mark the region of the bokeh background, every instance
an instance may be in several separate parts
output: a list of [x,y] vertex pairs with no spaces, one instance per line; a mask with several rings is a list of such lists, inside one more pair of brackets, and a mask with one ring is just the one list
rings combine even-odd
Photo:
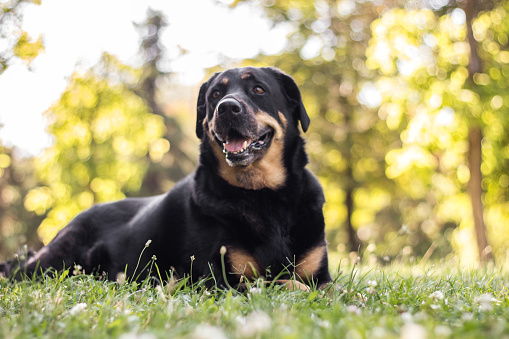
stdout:
[[240,66],[276,66],[293,76],[300,87],[312,124],[305,136],[311,169],[317,174],[326,191],[325,213],[329,245],[333,259],[360,257],[370,263],[452,261],[469,265],[490,262],[506,266],[509,240],[509,1],[453,0],[264,0],[253,1],[211,0],[169,1],[0,0],[0,259],[6,259],[25,243],[36,249],[46,243],[79,212],[97,203],[132,196],[155,195],[166,191],[197,166],[198,141],[194,133],[197,92],[201,82],[214,71]]

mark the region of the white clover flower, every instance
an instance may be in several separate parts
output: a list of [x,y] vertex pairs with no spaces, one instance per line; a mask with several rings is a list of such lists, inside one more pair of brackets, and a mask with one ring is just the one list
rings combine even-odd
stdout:
[[254,311],[246,317],[238,317],[237,321],[239,325],[238,328],[238,333],[240,337],[249,337],[258,336],[265,332],[269,330],[272,324],[271,318],[265,312],[259,311]]
[[368,286],[372,287],[376,287],[378,285],[376,280],[368,280],[367,283]]
[[148,333],[142,333],[140,334],[134,331],[126,333],[125,333],[120,336],[119,339],[156,339],[156,336],[152,334]]
[[479,310],[483,312],[488,312],[493,310],[493,303],[497,303],[497,305],[500,301],[494,298],[492,294],[488,293],[475,298],[474,301],[475,302],[479,304]]
[[260,294],[262,290],[261,289],[256,287],[253,287],[248,291],[252,294]]
[[126,275],[122,272],[121,272],[116,275],[116,281],[119,285],[123,285],[126,281]]
[[85,303],[80,303],[78,304],[77,304],[70,309],[69,313],[74,316],[80,313],[86,309],[88,305]]
[[436,291],[432,293],[428,296],[435,301],[442,300],[444,299],[444,295],[443,292],[439,291]]
[[462,315],[461,319],[464,321],[469,321],[473,319],[473,313],[468,312],[463,314]]
[[203,325],[198,325],[191,334],[190,337],[194,339],[227,339],[227,337],[221,328],[205,324]]
[[354,305],[350,305],[346,307],[347,312],[357,315],[360,315],[361,313],[361,312],[360,308]]
[[449,337],[452,333],[452,332],[451,328],[445,325],[439,325],[435,327],[434,331],[437,336],[441,338]]
[[401,320],[405,323],[412,323],[413,321],[413,317],[411,313],[407,312],[402,312],[400,316]]
[[427,333],[426,329],[422,326],[414,323],[406,323],[401,329],[400,335],[400,339],[426,339],[427,337]]

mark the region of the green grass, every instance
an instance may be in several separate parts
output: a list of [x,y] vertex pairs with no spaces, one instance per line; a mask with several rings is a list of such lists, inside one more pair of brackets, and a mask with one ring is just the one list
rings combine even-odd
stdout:
[[87,275],[46,277],[36,281],[12,282],[0,278],[0,338],[146,338],[395,338],[509,338],[509,300],[508,296],[509,274],[495,269],[465,270],[454,267],[394,266],[385,267],[351,266],[336,274],[336,288],[332,291],[291,291],[281,286],[254,285],[249,292],[207,290],[199,283],[190,286],[180,282],[160,288],[153,287],[146,280],[143,284],[127,283],[121,284],[98,280]]

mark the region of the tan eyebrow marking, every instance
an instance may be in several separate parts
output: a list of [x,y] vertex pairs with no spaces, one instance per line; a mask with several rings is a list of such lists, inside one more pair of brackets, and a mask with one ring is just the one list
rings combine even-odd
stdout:
[[243,74],[242,73],[241,79],[245,80],[251,77],[252,75],[251,73],[247,72]]
[[222,84],[227,85],[229,81],[229,79],[227,78],[223,78],[221,81]]

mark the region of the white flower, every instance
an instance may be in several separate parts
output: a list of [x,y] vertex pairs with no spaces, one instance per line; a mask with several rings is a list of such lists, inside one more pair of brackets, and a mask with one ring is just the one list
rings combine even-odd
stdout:
[[376,287],[378,285],[376,280],[368,280],[367,283],[368,286],[372,287]]
[[145,247],[149,247],[152,241],[152,239],[151,241],[150,239],[146,242]]
[[80,313],[86,309],[87,308],[87,304],[85,303],[79,303],[72,307],[69,312],[72,315],[76,315]]
[[436,335],[441,338],[449,337],[452,333],[452,329],[447,326],[443,325],[437,325],[434,330]]
[[473,319],[473,313],[467,312],[468,313],[464,313],[461,318],[464,321],[469,321]]
[[479,310],[484,312],[488,312],[493,310],[493,303],[499,303],[500,301],[494,298],[493,295],[488,293],[489,294],[484,294],[474,299],[475,302],[479,304]]
[[206,325],[198,325],[191,334],[189,338],[196,339],[227,339],[227,336],[226,336],[221,328],[205,324]]
[[400,316],[401,320],[405,323],[412,323],[413,321],[413,317],[411,313],[407,312],[402,312]]
[[126,281],[126,275],[122,272],[121,272],[116,275],[116,281],[119,285],[123,285]]
[[265,312],[259,311],[254,311],[246,317],[238,317],[237,322],[239,323],[238,332],[239,336],[244,337],[248,337],[259,336],[260,334],[269,330],[272,324],[272,320]]
[[348,311],[346,312],[352,313],[356,315],[360,315],[361,313],[361,312],[360,308],[354,305],[349,305],[346,310]]
[[426,329],[422,326],[414,323],[409,323],[404,325],[401,329],[400,335],[400,339],[426,339],[427,337],[427,333]]
[[148,333],[144,333],[140,334],[133,331],[134,332],[130,332],[122,334],[119,338],[120,339],[154,339],[156,338],[155,335]]
[[444,299],[444,295],[443,292],[439,291],[436,291],[432,293],[428,296],[435,301],[442,300]]

